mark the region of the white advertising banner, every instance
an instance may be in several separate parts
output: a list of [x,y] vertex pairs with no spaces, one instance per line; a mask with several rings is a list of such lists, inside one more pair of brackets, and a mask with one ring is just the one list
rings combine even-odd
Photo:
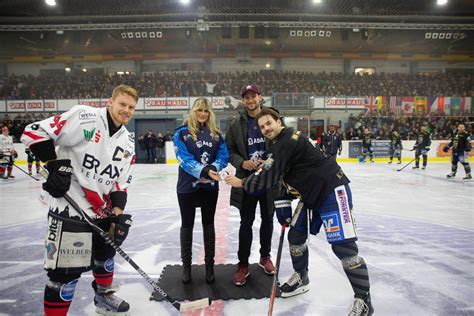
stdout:
[[57,111],[57,100],[6,100],[6,112],[42,112]]
[[0,100],[0,112],[6,112],[6,101]]
[[327,97],[325,98],[324,99],[324,104],[326,108],[333,108],[335,109],[340,108],[359,109],[363,109],[365,106],[365,97]]
[[185,109],[189,109],[189,99],[186,97],[172,97],[168,98],[144,98],[144,110],[164,110]]

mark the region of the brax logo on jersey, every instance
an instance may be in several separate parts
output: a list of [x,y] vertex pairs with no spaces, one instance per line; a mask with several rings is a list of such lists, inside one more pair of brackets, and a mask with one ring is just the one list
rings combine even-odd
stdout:
[[[94,155],[85,154],[82,165],[83,168],[81,172],[85,177],[90,178],[95,180],[99,183],[104,183],[109,186],[113,180],[120,177],[120,173],[119,169],[111,164],[109,164],[102,168],[100,161],[93,156]],[[109,177],[103,177],[107,175]],[[92,172],[87,170],[92,170]]]

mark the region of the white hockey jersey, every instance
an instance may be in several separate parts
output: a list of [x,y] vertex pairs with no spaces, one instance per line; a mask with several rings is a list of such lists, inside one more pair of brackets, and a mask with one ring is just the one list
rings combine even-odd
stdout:
[[14,150],[13,140],[12,136],[8,135],[6,136],[2,134],[0,134],[0,152],[6,155],[10,155]]
[[[56,147],[57,159],[70,159],[74,171],[72,176],[71,187],[68,193],[81,207],[85,212],[93,218],[102,217],[107,217],[111,211],[108,197],[111,192],[118,191],[126,191],[132,179],[131,172],[135,161],[134,140],[124,125],[110,138],[106,108],[95,108],[78,104],[65,113],[28,125],[20,139],[27,147],[49,139],[53,140]],[[78,215],[63,197],[56,199],[51,197],[50,204],[50,211],[61,213],[68,207],[70,217]]]

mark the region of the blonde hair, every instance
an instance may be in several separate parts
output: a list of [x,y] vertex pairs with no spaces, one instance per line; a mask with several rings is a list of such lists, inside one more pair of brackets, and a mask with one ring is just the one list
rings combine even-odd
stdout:
[[114,100],[118,97],[119,94],[126,94],[132,97],[135,101],[136,102],[138,102],[138,94],[136,90],[130,86],[122,84],[114,88],[111,99]]
[[196,99],[193,105],[188,117],[185,119],[184,124],[187,124],[189,133],[194,141],[197,141],[197,136],[199,129],[199,124],[196,112],[202,109],[209,111],[209,115],[208,119],[205,123],[210,131],[211,133],[211,138],[217,138],[221,132],[217,126],[215,115],[212,109],[212,105],[208,99],[201,97]]

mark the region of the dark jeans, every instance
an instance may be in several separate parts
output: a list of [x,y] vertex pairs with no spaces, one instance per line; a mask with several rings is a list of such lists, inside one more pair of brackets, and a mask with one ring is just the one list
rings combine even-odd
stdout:
[[253,237],[252,226],[255,219],[257,201],[260,205],[261,224],[260,229],[260,254],[262,258],[270,255],[272,234],[273,230],[273,212],[270,214],[269,207],[265,193],[259,197],[250,195],[244,192],[244,195],[242,207],[240,211],[241,220],[239,232],[239,246],[238,255],[239,263],[244,265],[248,264]]
[[150,147],[152,148],[147,148],[147,158],[149,163],[155,163],[156,161],[156,147]]
[[194,224],[195,218],[196,207],[201,207],[201,211],[202,221],[203,226],[214,224],[214,219],[216,208],[217,201],[218,197],[218,191],[209,191],[200,189],[196,192],[190,193],[178,193],[178,200],[180,208],[182,224],[181,227],[184,228],[193,228]]

